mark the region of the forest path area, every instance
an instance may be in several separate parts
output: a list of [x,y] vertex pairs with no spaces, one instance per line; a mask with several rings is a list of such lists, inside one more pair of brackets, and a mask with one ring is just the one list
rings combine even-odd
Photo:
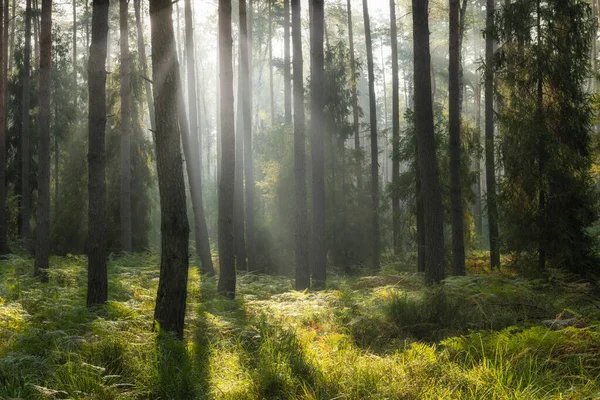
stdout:
[[[600,336],[598,302],[589,285],[556,273],[548,280],[528,280],[507,272],[490,274],[485,272],[446,279],[444,290],[424,288],[419,274],[404,272],[394,264],[384,267],[382,275],[344,278],[331,274],[326,291],[314,292],[291,291],[293,282],[288,278],[239,274],[237,300],[229,300],[216,295],[216,283],[209,278],[200,282],[196,267],[190,270],[185,340],[181,342],[152,333],[154,301],[158,280],[158,258],[154,255],[131,255],[112,258],[109,264],[109,302],[102,308],[91,311],[85,308],[86,258],[76,256],[52,257],[49,284],[38,283],[31,275],[33,260],[14,255],[0,261],[0,399],[462,399],[591,399],[600,394]],[[478,260],[470,259],[469,264],[472,271]]]

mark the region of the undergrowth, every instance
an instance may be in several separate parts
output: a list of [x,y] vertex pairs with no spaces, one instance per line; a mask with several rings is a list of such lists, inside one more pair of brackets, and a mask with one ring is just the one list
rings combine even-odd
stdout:
[[158,258],[153,254],[113,257],[109,264],[109,301],[104,307],[92,310],[85,309],[86,259],[78,256],[56,257],[51,259],[50,284],[39,284],[31,275],[33,260],[13,255],[0,261],[0,399],[416,399],[565,399],[596,398],[600,393],[600,316],[590,286],[561,275],[538,281],[519,278],[509,271],[493,272],[482,270],[465,277],[448,278],[443,288],[424,289],[421,276],[393,266],[384,267],[382,275],[346,278],[332,274],[327,290],[319,292],[293,292],[290,278],[240,274],[237,300],[230,300],[217,296],[215,280],[198,276],[196,268],[191,268],[185,341],[181,342],[152,331],[152,317],[158,277]]

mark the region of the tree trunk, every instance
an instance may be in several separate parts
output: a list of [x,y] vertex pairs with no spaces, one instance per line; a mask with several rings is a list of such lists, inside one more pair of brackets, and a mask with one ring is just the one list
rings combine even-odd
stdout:
[[39,109],[39,125],[38,202],[36,232],[37,236],[35,254],[34,275],[41,277],[42,282],[48,282],[48,277],[50,242],[50,99],[51,69],[52,59],[51,55],[52,43],[51,31],[52,25],[52,0],[42,0],[40,56]]
[[218,224],[220,271],[218,286],[218,292],[230,298],[234,298],[236,282],[232,218],[233,220],[233,205],[235,158],[235,140],[233,106],[234,105],[233,92],[232,39],[232,28],[231,23],[232,13],[231,0],[219,0],[219,44],[220,98],[220,128],[221,138],[220,142],[221,152],[219,187],[219,220]]
[[[73,56],[73,61],[72,59],[73,67],[73,73],[75,85],[77,82],[77,15],[76,0],[72,0],[72,36],[73,34],[72,42],[73,50],[72,48]],[[77,96],[74,96],[74,103],[77,107]]]
[[31,0],[26,0],[25,23],[24,65],[23,76],[22,103],[22,123],[21,146],[21,164],[22,181],[21,185],[22,195],[21,203],[22,207],[21,234],[27,249],[29,249],[30,233],[30,212],[31,200],[30,177],[30,134],[29,130],[30,120],[30,88],[31,42],[31,25],[32,15]]
[[423,202],[424,228],[425,234],[425,280],[427,284],[435,284],[441,282],[444,276],[444,248],[443,225],[443,210],[440,189],[439,175],[435,149],[431,80],[431,67],[429,45],[428,0],[413,0],[413,33],[415,116],[415,129],[417,137],[418,159],[421,181],[421,191]]
[[[482,226],[482,213],[481,190],[481,164],[479,155],[474,155],[472,163],[472,170],[475,171],[476,179],[473,185],[473,191],[475,198],[473,209],[473,215],[475,222],[475,231],[478,237],[481,237],[483,233]],[[478,81],[475,86],[475,132],[479,137],[481,134],[481,86]]]
[[353,30],[353,26],[351,6],[351,0],[347,0],[348,26],[350,63],[351,77],[352,109],[353,107],[353,126],[352,126],[354,137],[354,144],[356,156],[356,175],[357,185],[359,192],[362,187],[362,167],[361,169],[362,151],[360,146],[359,123],[359,105],[358,107],[357,79],[354,50]]
[[155,116],[154,103],[152,97],[152,86],[149,79],[147,66],[146,55],[141,17],[141,0],[134,0],[134,4],[136,23],[137,31],[138,53],[139,61],[144,79],[145,85],[145,95],[148,108],[151,127],[152,132],[156,131],[155,122]]
[[178,126],[178,112],[180,84],[172,16],[172,2],[168,0],[150,0],[151,39],[154,92],[154,102],[156,109],[156,127],[155,140],[161,214],[161,256],[160,275],[154,317],[161,329],[172,332],[179,338],[183,337],[187,292],[188,268],[188,247],[189,229],[186,211],[185,185],[181,155],[180,126]]
[[107,299],[107,289],[108,285],[106,251],[106,196],[105,159],[106,97],[106,76],[109,0],[93,0],[92,7],[92,34],[88,67],[89,112],[88,121],[88,194],[89,198],[88,231],[88,282],[87,307],[105,303]]
[[290,15],[290,0],[284,0],[284,21],[283,25],[284,31],[284,110],[285,124],[289,126],[292,122],[292,83],[290,59],[290,21],[289,23]]
[[310,287],[310,269],[308,248],[309,244],[309,232],[307,210],[306,165],[306,147],[305,124],[304,91],[301,14],[301,0],[291,0],[292,24],[293,59],[294,125],[294,163],[295,185],[295,223],[295,249],[296,279],[295,286],[296,290],[304,290]]
[[33,4],[32,17],[31,16],[33,27],[33,36],[34,62],[38,61],[40,56],[39,51],[39,25],[38,14],[39,10],[38,5],[38,0],[33,0]]
[[8,5],[7,1],[0,1],[0,20],[3,24],[0,31],[0,47],[1,51],[0,60],[0,151],[0,255],[8,254],[7,222],[6,207],[6,166],[7,112],[6,102],[7,93],[6,89],[7,75],[7,53],[6,51],[8,38],[7,35],[8,29],[7,25]]
[[[237,161],[235,166],[234,193],[234,218],[233,223],[236,264],[237,270],[248,271],[246,248],[245,230],[244,193],[244,167],[243,163],[244,151],[244,140],[243,136],[244,130],[244,125],[242,103],[242,85],[238,84],[237,93],[237,102],[236,106],[237,110],[236,121],[237,123],[235,135],[235,157]],[[241,76],[241,62],[238,65],[238,81]]]
[[369,16],[367,0],[363,0],[363,10],[368,70],[369,86],[370,124],[371,164],[371,230],[370,234],[371,238],[371,266],[374,271],[378,271],[380,267],[380,248],[379,225],[379,217],[378,213],[379,205],[379,187],[378,164],[378,147],[377,124],[375,86],[373,55]]
[[[485,134],[486,140],[485,144],[486,164],[487,202],[489,235],[490,245],[490,258],[491,268],[495,268],[499,267],[500,263],[498,224],[498,217],[496,193],[495,163],[494,140],[494,118],[493,101],[494,97],[492,64],[493,60],[494,46],[492,35],[487,35],[486,40],[486,50],[485,55],[487,68],[485,70]],[[490,33],[493,28],[494,0],[487,0],[486,30]]]
[[454,275],[465,275],[465,260],[463,214],[462,199],[461,172],[460,105],[461,94],[460,81],[460,26],[459,22],[460,0],[449,0],[449,90],[449,142],[451,219],[452,225],[452,269]]
[[11,20],[10,25],[11,23],[10,46],[10,57],[8,61],[8,71],[11,71],[13,67],[14,56],[15,56],[14,46],[16,34],[16,0],[12,0],[11,6],[12,10],[11,15]]
[[121,113],[120,128],[120,138],[121,142],[120,153],[120,238],[121,251],[127,252],[131,252],[132,248],[131,198],[131,107],[132,103],[131,98],[130,69],[129,37],[128,22],[128,0],[119,0],[120,42],[120,55],[121,59],[120,68],[120,96],[121,100],[120,109]]
[[[194,44],[194,27],[191,0],[186,0],[184,4],[187,65],[189,120],[189,127],[188,138],[189,146],[185,146],[185,131],[181,132],[184,139],[184,147],[189,149],[186,158],[188,165],[192,164],[192,169],[187,171],[190,182],[191,199],[194,212],[196,253],[202,263],[201,272],[213,276],[214,272],[207,226],[205,217],[202,193],[202,164],[200,146],[200,135],[196,87]],[[183,101],[180,112],[185,116]],[[183,95],[183,88],[179,87],[182,95]]]
[[324,36],[324,0],[309,0],[312,6],[311,31],[311,131],[312,135],[311,142],[312,174],[312,261],[313,287],[320,289],[325,287],[326,277],[326,228],[324,166],[324,101],[325,97],[324,88],[324,50],[323,46]]
[[397,188],[399,184],[400,174],[400,162],[399,158],[400,134],[399,95],[399,77],[398,54],[398,47],[395,0],[390,0],[391,47],[392,67],[392,185],[394,189],[392,191],[392,215],[393,243],[394,251],[397,256],[401,253],[401,226],[400,203],[399,193],[397,193]]
[[275,110],[274,87],[273,65],[272,44],[273,40],[272,39],[272,0],[268,0],[268,19],[269,51],[269,61],[269,87],[271,119],[272,124],[275,124]]

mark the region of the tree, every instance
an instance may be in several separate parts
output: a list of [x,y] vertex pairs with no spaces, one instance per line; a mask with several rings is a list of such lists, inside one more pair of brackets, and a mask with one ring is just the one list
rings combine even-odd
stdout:
[[132,104],[131,95],[130,72],[129,34],[128,21],[128,0],[119,0],[120,42],[120,89],[121,107],[120,132],[121,136],[120,171],[120,240],[121,250],[125,252],[131,252],[132,248],[132,226],[131,203],[131,108]]
[[105,158],[106,100],[106,70],[109,0],[93,0],[92,7],[92,35],[88,65],[88,81],[89,103],[88,128],[88,194],[89,198],[88,223],[88,241],[87,245],[88,261],[88,280],[87,307],[91,306],[106,303],[108,286],[106,251],[106,195]]
[[378,213],[379,205],[379,186],[378,163],[378,146],[377,125],[375,83],[373,56],[368,5],[367,0],[363,0],[363,11],[365,30],[369,84],[370,127],[371,161],[371,223],[371,266],[373,270],[377,271],[380,267],[380,247],[379,224],[379,217]]
[[[141,15],[141,0],[134,0],[135,18],[136,20],[138,51],[139,63],[141,67],[144,78],[148,78],[148,74],[145,48]],[[149,79],[145,79],[145,93],[148,109],[152,133],[155,132],[155,118],[154,103],[152,97],[152,86]]]
[[460,26],[459,22],[460,0],[449,0],[449,90],[449,133],[450,185],[451,216],[452,230],[452,267],[454,275],[465,275],[464,220],[462,203],[461,172],[461,150],[460,127],[461,122],[460,111],[461,88],[460,81]]
[[[194,213],[196,254],[199,256],[202,264],[202,272],[210,275],[214,275],[214,270],[204,210],[202,194],[202,175],[201,166],[202,166],[199,135],[200,135],[198,110],[196,88],[196,84],[193,23],[192,9],[190,0],[186,0],[184,6],[186,38],[188,94],[189,118],[189,146],[183,147],[189,149],[188,155],[186,155],[186,161],[193,164],[190,172],[188,170],[188,176]],[[182,130],[182,134],[185,140],[186,134]],[[180,87],[181,95],[183,95],[183,88]]]
[[498,268],[500,264],[499,238],[498,227],[498,213],[496,189],[495,164],[494,137],[494,111],[493,107],[494,95],[494,76],[492,67],[494,51],[494,43],[492,33],[494,26],[494,14],[495,0],[487,0],[486,7],[486,39],[485,58],[486,62],[485,77],[485,95],[484,99],[485,115],[485,162],[487,191],[486,195],[490,248],[490,260],[491,268]]
[[21,174],[22,180],[21,185],[22,193],[21,204],[22,208],[21,223],[21,235],[25,242],[27,247],[29,246],[30,234],[31,193],[30,182],[30,134],[29,130],[30,120],[30,80],[31,36],[31,27],[32,13],[31,0],[26,0],[25,21],[24,66],[23,76],[22,105],[21,159],[22,169]]
[[[399,86],[398,43],[396,17],[396,9],[395,0],[390,0],[391,47],[392,67],[392,183],[393,187],[397,187],[399,183],[400,173],[399,149],[400,141]],[[400,255],[401,249],[401,237],[400,239],[401,227],[400,202],[399,194],[394,191],[392,193],[392,214],[393,244],[395,253]]]
[[429,43],[428,0],[412,0],[413,12],[413,35],[415,127],[417,139],[417,157],[423,207],[425,244],[425,280],[427,284],[437,284],[444,278],[444,249],[443,226],[443,212],[440,188],[438,168],[435,151],[431,81],[431,65]]
[[219,0],[219,60],[220,82],[219,86],[220,108],[220,132],[221,154],[219,184],[219,215],[218,232],[220,272],[218,287],[218,292],[230,298],[234,298],[236,282],[233,237],[233,204],[235,157],[235,135],[233,109],[233,77],[232,54],[232,30],[231,21],[232,13],[231,0]]
[[301,0],[291,0],[292,16],[293,67],[294,115],[294,162],[295,184],[295,208],[296,212],[295,219],[296,224],[295,249],[296,277],[295,286],[297,290],[307,289],[310,285],[310,269],[308,249],[309,240],[308,231],[306,180],[306,150],[304,95],[302,42],[301,11]]
[[324,116],[323,111],[325,94],[323,90],[324,86],[324,0],[311,0],[312,9],[311,30],[311,135],[312,181],[312,239],[311,244],[312,260],[313,288],[324,288],[326,280],[326,236],[325,232],[326,222],[325,208],[324,149]]
[[40,275],[42,282],[47,282],[48,278],[47,272],[49,265],[50,241],[50,93],[52,58],[52,36],[51,32],[52,24],[52,0],[42,0],[40,48],[40,92],[39,96],[40,108],[39,124],[38,177],[38,202],[36,232],[37,236],[35,254],[34,275]]
[[177,60],[172,15],[172,2],[168,0],[150,0],[151,39],[152,55],[152,73],[154,85],[154,102],[156,109],[156,125],[155,140],[161,215],[161,254],[160,275],[154,317],[161,329],[173,333],[179,338],[183,337],[187,292],[188,268],[188,247],[189,229],[186,212],[185,186],[181,154],[180,128],[178,121],[179,66]]
[[292,84],[290,52],[290,0],[284,0],[283,16],[284,20],[283,26],[284,30],[284,107],[284,120],[286,125],[290,125],[292,122]]
[[7,125],[7,89],[7,61],[8,55],[6,50],[8,39],[7,35],[8,29],[7,23],[8,9],[6,2],[0,3],[0,20],[3,26],[0,27],[0,46],[1,50],[0,61],[0,152],[0,256],[8,253],[7,220],[6,209],[6,155]]
[[362,186],[362,169],[361,165],[362,153],[360,145],[359,126],[359,116],[360,112],[358,104],[357,75],[354,50],[353,27],[351,4],[351,0],[347,0],[348,26],[349,51],[350,59],[351,81],[352,100],[353,118],[354,149],[356,156],[356,172],[357,186],[360,190]]

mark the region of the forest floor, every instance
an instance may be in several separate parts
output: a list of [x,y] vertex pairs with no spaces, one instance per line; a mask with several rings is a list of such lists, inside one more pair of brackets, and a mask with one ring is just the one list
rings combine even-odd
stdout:
[[478,266],[486,264],[482,257],[469,259],[470,276],[448,278],[444,290],[423,288],[422,277],[390,262],[378,276],[346,277],[330,274],[327,291],[315,292],[293,292],[291,279],[281,277],[238,275],[238,299],[230,300],[217,296],[215,280],[200,281],[196,268],[191,268],[185,339],[182,343],[152,332],[152,317],[158,277],[158,258],[154,255],[128,255],[109,260],[109,302],[105,307],[92,311],[85,309],[86,259],[78,256],[52,257],[49,284],[38,283],[31,275],[33,260],[14,255],[0,261],[0,399],[332,399],[575,399],[600,398],[600,301],[594,296],[589,285],[556,272],[544,280],[527,280],[505,270],[491,274]]

